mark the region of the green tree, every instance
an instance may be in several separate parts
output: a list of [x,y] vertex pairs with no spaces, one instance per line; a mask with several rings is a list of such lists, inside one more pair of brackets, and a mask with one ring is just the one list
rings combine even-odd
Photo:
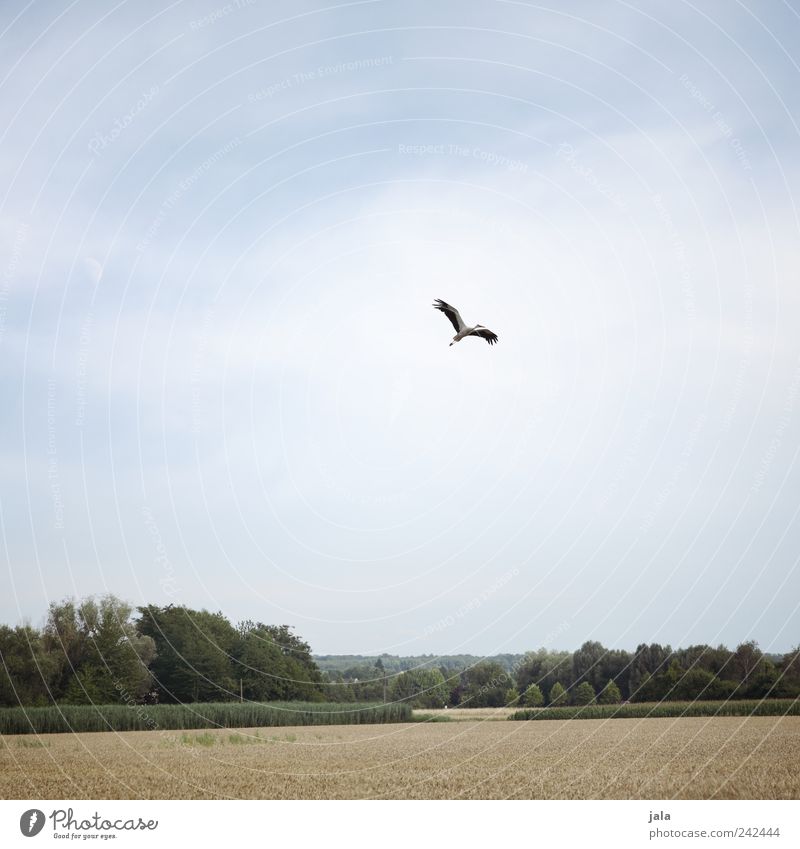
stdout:
[[[646,701],[651,700],[655,697],[653,691],[656,686],[655,678],[667,668],[669,658],[672,652],[669,646],[663,647],[659,644],[654,643],[650,645],[642,644],[638,646],[631,662],[629,681],[629,698],[633,701]],[[639,692],[647,681],[648,692]]]
[[742,643],[738,646],[733,656],[733,668],[738,678],[745,685],[749,684],[751,679],[762,671],[764,660],[763,655],[755,641],[750,641]]
[[549,695],[549,706],[559,706],[566,705],[568,700],[568,695],[566,690],[561,683],[557,681],[550,690]]
[[449,693],[449,687],[441,671],[437,668],[418,668],[403,672],[392,678],[389,687],[389,696],[392,701],[408,701],[414,708],[442,708],[448,703]]
[[781,661],[780,666],[783,675],[790,681],[800,683],[800,646],[796,646],[784,655]]
[[541,689],[536,683],[532,683],[526,690],[523,695],[522,699],[524,707],[532,707],[536,708],[542,706],[544,702],[544,698]]
[[464,684],[461,696],[461,704],[467,707],[500,707],[505,705],[505,695],[513,681],[502,665],[493,661],[481,661],[464,671]]
[[29,706],[45,705],[51,702],[50,694],[59,670],[56,657],[47,652],[44,647],[41,633],[32,627],[26,625],[14,628],[0,625],[0,706],[11,707],[21,705]]
[[57,669],[55,691],[58,699],[67,703],[112,703],[121,700],[140,701],[150,688],[151,679],[149,667],[155,653],[155,641],[140,632],[132,618],[132,606],[111,595],[106,595],[97,600],[89,598],[77,603],[72,600],[51,604],[43,639],[44,646],[53,659]]
[[238,674],[234,671],[231,654],[238,637],[237,631],[222,613],[211,613],[205,610],[198,611],[182,606],[169,605],[163,608],[150,605],[140,608],[139,631],[154,640],[157,654],[151,666],[159,700],[169,702],[223,701],[239,698]]
[[505,694],[505,703],[507,706],[514,707],[518,705],[520,698],[519,691],[515,688],[509,688]]
[[694,668],[687,671],[677,680],[668,695],[669,700],[688,701],[703,699],[713,699],[715,693],[713,686],[717,679],[713,674],[707,670]]
[[537,683],[545,692],[549,692],[555,682],[559,681],[567,688],[572,682],[572,656],[569,652],[561,651],[550,651],[545,648],[541,648],[536,651],[526,653],[516,668],[515,676],[517,689],[524,693],[532,683]]
[[572,679],[575,685],[585,681],[594,685],[602,672],[601,664],[608,652],[601,643],[594,641],[586,641],[574,654],[572,660]]
[[578,686],[575,692],[575,705],[584,706],[591,704],[595,699],[595,692],[591,684],[587,681],[583,681]]
[[232,647],[233,674],[241,680],[243,697],[255,701],[288,700],[318,701],[323,698],[320,672],[310,653],[310,647],[295,635],[288,626],[269,626],[259,622],[246,621],[239,625],[237,638]]
[[597,701],[601,704],[618,704],[621,700],[621,693],[619,688],[613,679],[609,679],[607,683],[598,696]]

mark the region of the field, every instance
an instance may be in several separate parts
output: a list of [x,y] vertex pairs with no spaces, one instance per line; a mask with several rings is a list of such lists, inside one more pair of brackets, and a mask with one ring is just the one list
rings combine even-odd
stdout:
[[604,720],[513,722],[488,719],[387,725],[323,726],[197,731],[147,731],[11,736],[0,737],[0,798],[504,798],[753,798],[796,799],[800,794],[800,717],[694,717]]

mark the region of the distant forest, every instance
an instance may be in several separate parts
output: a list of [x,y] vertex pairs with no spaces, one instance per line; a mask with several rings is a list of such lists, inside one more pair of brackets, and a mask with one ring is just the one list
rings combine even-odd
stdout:
[[540,649],[519,655],[506,654],[484,659],[471,655],[400,657],[312,656],[310,648],[289,626],[246,621],[233,625],[224,614],[174,605],[137,607],[109,595],[98,599],[71,600],[50,604],[44,628],[0,626],[0,707],[56,704],[137,704],[245,701],[368,702],[404,701],[417,708],[522,706],[534,707],[634,701],[794,698],[800,696],[800,647],[783,655],[764,655],[755,642],[743,642],[734,649],[698,645],[680,649],[643,643],[632,652],[608,648],[589,640],[574,652]]

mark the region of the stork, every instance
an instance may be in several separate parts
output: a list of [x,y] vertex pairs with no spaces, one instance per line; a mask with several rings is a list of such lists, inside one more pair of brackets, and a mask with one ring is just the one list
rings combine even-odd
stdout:
[[432,306],[444,313],[453,325],[456,331],[456,334],[450,344],[450,346],[468,336],[477,336],[485,339],[491,346],[498,341],[498,336],[487,328],[479,324],[472,326],[467,326],[459,314],[458,310],[440,299],[436,299]]

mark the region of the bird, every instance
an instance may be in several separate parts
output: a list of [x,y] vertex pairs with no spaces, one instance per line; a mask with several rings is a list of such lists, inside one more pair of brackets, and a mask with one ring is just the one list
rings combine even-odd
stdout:
[[456,308],[437,298],[432,306],[436,309],[444,313],[450,321],[457,332],[450,344],[450,346],[468,336],[477,336],[486,339],[489,345],[492,345],[498,341],[498,336],[487,328],[480,324],[470,327],[466,325]]

